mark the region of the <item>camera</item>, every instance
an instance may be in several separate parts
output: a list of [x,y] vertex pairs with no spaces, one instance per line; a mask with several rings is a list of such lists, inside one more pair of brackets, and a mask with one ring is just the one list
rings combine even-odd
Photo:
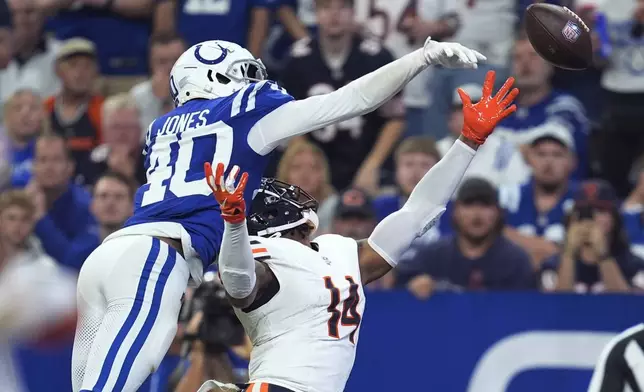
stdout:
[[196,336],[190,338],[200,340],[204,345],[207,352],[211,354],[217,354],[225,352],[229,347],[243,344],[245,335],[244,329],[234,312],[226,297],[225,289],[215,274],[210,273],[205,276],[202,284],[196,288],[191,300],[184,303],[179,322],[188,322],[194,314],[200,311],[203,312],[203,321]]

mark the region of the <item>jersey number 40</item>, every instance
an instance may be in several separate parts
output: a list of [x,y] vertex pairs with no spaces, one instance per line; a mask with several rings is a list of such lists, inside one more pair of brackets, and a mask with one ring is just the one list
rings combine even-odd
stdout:
[[340,290],[334,284],[331,277],[324,277],[325,287],[331,292],[331,302],[327,309],[330,314],[328,322],[328,335],[335,338],[340,338],[339,331],[339,325],[346,326],[355,326],[354,330],[350,333],[349,338],[351,342],[355,344],[355,336],[361,321],[361,317],[357,310],[360,298],[358,291],[359,285],[355,283],[354,279],[349,275],[344,278],[350,283],[349,296],[343,302],[343,308],[341,313],[337,308],[340,302]]
[[163,200],[168,196],[165,191],[170,191],[174,197],[183,197],[195,195],[209,196],[212,192],[204,179],[203,163],[207,161],[224,163],[227,168],[231,158],[233,147],[233,128],[220,121],[182,134],[170,134],[159,136],[150,153],[150,167],[147,174],[149,187],[144,193],[141,205],[146,206]]

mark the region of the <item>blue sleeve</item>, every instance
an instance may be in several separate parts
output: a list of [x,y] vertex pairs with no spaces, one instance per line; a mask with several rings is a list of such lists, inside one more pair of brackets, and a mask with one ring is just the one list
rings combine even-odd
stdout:
[[577,168],[573,174],[573,178],[579,180],[586,178],[589,164],[588,157],[588,137],[590,124],[583,105],[575,98],[569,95],[563,95],[556,98],[552,104],[548,107],[549,116],[549,120],[555,120],[566,125],[574,138],[576,153],[578,160]]
[[[232,112],[231,119],[242,123],[249,129],[264,117],[283,105],[294,100],[294,98],[286,92],[286,90],[278,86],[275,82],[269,81],[263,81],[248,86],[235,95],[232,102]],[[213,117],[213,121],[217,121],[217,117]]]
[[35,233],[40,240],[45,251],[48,254],[59,262],[62,262],[65,258],[67,250],[71,245],[70,239],[60,230],[51,217],[46,215],[35,225]]
[[97,234],[89,233],[85,235],[79,236],[70,242],[70,246],[66,251],[63,259],[58,262],[77,271],[79,271],[87,257],[99,246],[100,240]]

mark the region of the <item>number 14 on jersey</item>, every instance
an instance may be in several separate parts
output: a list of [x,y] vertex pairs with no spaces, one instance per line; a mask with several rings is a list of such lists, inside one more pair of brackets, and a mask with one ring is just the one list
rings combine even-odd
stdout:
[[327,309],[330,314],[330,317],[327,323],[329,336],[340,339],[339,326],[353,326],[355,327],[349,336],[351,343],[355,344],[355,336],[361,321],[361,317],[357,309],[360,299],[358,290],[359,286],[350,275],[344,278],[350,283],[349,296],[343,301],[342,312],[337,309],[341,300],[340,295],[340,291],[334,284],[330,276],[324,277],[325,287],[331,292],[331,301]]

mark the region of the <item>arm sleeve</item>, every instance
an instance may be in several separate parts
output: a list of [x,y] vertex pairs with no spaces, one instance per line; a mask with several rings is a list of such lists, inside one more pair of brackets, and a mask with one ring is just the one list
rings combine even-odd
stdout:
[[301,100],[286,103],[259,120],[251,130],[248,139],[249,144],[254,151],[262,155],[266,155],[276,147],[281,141],[339,122],[371,112],[390,99],[395,95],[415,76],[428,67],[428,63],[423,55],[423,49],[419,49],[391,63],[352,82],[340,89],[328,94],[314,96]]
[[427,232],[438,220],[445,210],[448,202],[460,183],[463,176],[476,152],[458,139],[452,147],[440,161],[428,171],[416,186],[405,204],[400,210],[390,215],[378,224],[368,240],[371,247],[393,267],[397,265],[403,254],[410,246],[413,240]]
[[232,298],[239,299],[244,299],[251,295],[254,289],[256,283],[255,262],[249,236],[246,225],[245,219],[242,223],[236,224],[225,222],[224,232],[219,257],[219,273],[224,287],[226,291]]

